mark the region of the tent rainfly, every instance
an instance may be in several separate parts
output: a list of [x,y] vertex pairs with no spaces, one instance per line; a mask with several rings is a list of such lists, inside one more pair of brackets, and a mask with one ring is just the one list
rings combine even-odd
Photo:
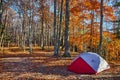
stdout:
[[72,72],[74,72],[80,74],[96,74],[100,72],[110,68],[109,64],[100,56],[96,53],[90,52],[85,52],[87,53],[83,53],[76,57],[73,61],[68,67],[68,70]]

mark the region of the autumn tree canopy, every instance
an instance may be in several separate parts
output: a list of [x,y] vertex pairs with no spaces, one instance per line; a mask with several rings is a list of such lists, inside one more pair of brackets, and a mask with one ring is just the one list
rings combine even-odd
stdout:
[[[32,54],[32,49],[34,46],[38,46],[42,48],[43,51],[47,46],[49,47],[46,48],[50,49],[50,46],[54,46],[55,49],[56,47],[56,51],[60,56],[61,54],[61,50],[65,50],[65,40],[66,38],[69,42],[70,50],[73,51],[84,52],[89,51],[98,52],[98,48],[100,40],[100,36],[101,10],[101,1],[99,0],[69,0],[69,3],[67,3],[66,4],[67,0],[19,0],[0,0],[4,2],[2,7],[4,7],[2,16],[1,21],[3,25],[3,28],[0,28],[2,33],[0,37],[0,45],[3,46],[7,46],[8,44],[11,46],[15,45],[21,47],[24,51],[25,53],[27,47],[29,47],[30,54],[31,52]],[[119,6],[119,2],[118,1],[117,4],[115,0],[103,0],[103,10],[102,8],[103,14],[103,22],[102,29],[103,27],[102,35],[103,39],[102,40],[102,47],[103,47],[102,51],[102,55],[106,55],[106,53],[109,53],[109,55],[115,54],[119,55],[119,51],[118,47],[120,46],[118,42],[120,41],[115,36],[114,31],[107,30],[106,27],[112,28],[117,27],[117,23],[114,24],[113,21],[117,20],[118,17],[115,17],[118,15],[114,12],[119,9],[114,6]],[[113,46],[116,51],[111,49],[110,45],[114,45],[113,44],[117,46]],[[69,27],[68,25],[66,29],[66,20],[68,21],[69,19]],[[67,39],[65,35],[67,30],[68,31],[67,35],[68,37]],[[67,16],[68,12],[70,13],[69,17]],[[54,6],[55,1],[57,2]],[[65,7],[69,5],[69,9],[68,7]],[[110,26],[106,25],[109,24]]]

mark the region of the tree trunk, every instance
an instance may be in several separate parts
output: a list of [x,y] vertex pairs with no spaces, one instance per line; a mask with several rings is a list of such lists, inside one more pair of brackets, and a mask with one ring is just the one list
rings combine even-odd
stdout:
[[60,54],[60,48],[61,36],[61,32],[62,22],[62,18],[63,6],[63,0],[61,0],[61,5],[60,18],[59,28],[58,31],[59,29],[58,38],[58,42],[57,53]]
[[56,0],[54,0],[54,55],[52,56],[59,56],[57,53],[57,36],[56,27],[57,29],[56,22]]
[[65,26],[65,50],[63,56],[66,57],[70,57],[70,52],[69,39],[69,15],[70,17],[69,8],[69,0],[66,0],[66,13]]
[[[91,27],[90,31],[91,29],[90,36],[90,50],[92,53],[93,49],[92,51],[93,48],[92,43],[93,45],[92,41],[93,43],[93,37],[94,31],[93,33],[94,29],[94,17],[91,17]],[[91,16],[94,15],[94,10],[91,11]]]
[[31,55],[32,53],[32,28],[31,27],[33,26],[29,26],[29,51]]
[[6,11],[5,20],[4,24],[1,24],[2,28],[1,36],[0,40],[1,38],[0,43],[1,48],[4,44],[3,43],[3,42],[6,30],[7,18],[7,9]]
[[44,49],[44,14],[42,10],[42,19],[41,23],[42,25],[41,38],[41,47],[43,51]]
[[100,17],[101,15],[100,20],[100,37],[99,48],[99,52],[98,52],[101,56],[102,54],[102,45],[103,35],[102,30],[103,32],[103,26],[102,28],[103,22],[103,0],[101,0],[100,13]]
[[2,23],[2,12],[3,14],[2,5],[3,1],[1,0],[0,1],[0,27]]
[[25,21],[26,23],[25,18],[26,18],[24,13],[22,24],[22,47],[25,53],[26,48],[25,43],[26,45],[26,39],[25,36],[26,38],[25,34],[26,36],[25,25]]
[[49,52],[50,48],[50,33],[49,24],[48,26],[48,37],[47,41],[48,45],[47,43],[48,49]]
[[29,25],[30,23],[29,28],[29,51],[31,55],[32,53],[32,21],[30,16],[30,18]]
[[18,47],[20,47],[20,36],[18,31],[18,37],[17,35],[18,40],[17,45],[18,43]]
[[3,11],[2,6],[3,2],[4,1],[0,0],[0,39],[1,37],[0,41],[0,48],[2,44],[1,41],[2,43],[2,36],[1,38],[3,32],[2,19],[2,15]]
[[[33,35],[32,37],[33,33],[33,12],[30,12],[30,16],[29,25],[30,23],[29,28],[29,51],[31,55],[32,53],[32,47],[33,43],[32,45]],[[30,4],[34,1],[32,0],[31,0]],[[31,9],[32,11],[32,8]]]

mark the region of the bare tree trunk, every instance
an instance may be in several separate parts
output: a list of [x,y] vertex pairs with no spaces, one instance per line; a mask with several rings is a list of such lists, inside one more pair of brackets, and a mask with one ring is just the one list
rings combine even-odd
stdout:
[[3,25],[2,25],[4,28],[2,33],[0,45],[2,48],[2,52],[4,55],[4,48],[5,40],[4,39],[6,30],[7,24],[6,26],[7,22],[7,18],[8,18],[7,14],[7,10],[6,9],[5,21]]
[[18,43],[18,47],[20,47],[20,36],[18,31],[18,37],[17,35],[18,40],[17,45]]
[[[32,38],[33,32],[33,12],[30,11],[30,16],[29,25],[30,23],[29,28],[29,51],[31,55],[32,53],[32,47],[33,43],[32,45],[33,36]],[[30,3],[30,5],[33,1],[34,0],[31,0]],[[32,10],[31,6],[30,9]]]
[[3,5],[3,0],[0,0],[0,27],[2,23],[2,16],[3,10],[2,3]]
[[7,11],[6,9],[5,21],[3,25],[1,26],[5,28],[2,29],[1,37],[0,40],[1,38],[0,42],[0,46],[3,46],[4,45],[3,42],[4,37],[6,28],[7,18]]
[[70,17],[69,8],[69,0],[66,0],[66,13],[65,26],[65,50],[63,56],[66,57],[70,57],[70,52],[69,39],[69,15]]
[[[2,18],[3,8],[2,3],[3,5],[3,0],[0,0],[0,36],[2,36],[4,27],[3,28],[2,22]],[[0,48],[2,44],[2,37],[0,37]]]
[[58,50],[57,48],[57,53],[60,54],[60,46],[61,36],[61,32],[62,22],[62,18],[63,6],[63,0],[61,0],[61,5],[60,18],[59,28],[58,41],[58,48],[57,46]]
[[[48,51],[50,51],[50,21],[47,21],[47,41]],[[50,18],[50,14],[49,13],[48,18]],[[50,9],[48,12],[50,13]]]
[[20,47],[20,23],[16,26],[18,26],[17,29],[17,46]]
[[48,37],[47,41],[48,51],[50,50],[50,33],[49,24],[48,27]]
[[56,23],[56,0],[54,0],[54,55],[52,56],[58,56],[57,51],[57,37],[56,26],[57,28]]
[[[94,25],[93,22],[94,24],[94,19],[95,18],[91,17],[91,27],[90,31],[91,29],[90,36],[90,51],[94,51],[92,50],[93,48],[92,44],[93,40],[93,36],[94,32],[93,33],[94,29]],[[94,15],[94,11],[92,9],[91,14],[91,16]]]
[[99,54],[102,55],[102,45],[103,35],[102,30],[103,32],[103,26],[102,28],[103,22],[103,0],[101,0],[100,13],[100,17],[101,15],[100,20],[100,36],[99,49]]
[[29,26],[29,51],[31,55],[32,53],[32,26]]
[[42,21],[42,25],[41,38],[41,47],[43,51],[44,49],[44,13],[42,11],[42,19],[41,23]]
[[32,25],[31,16],[30,18],[29,25],[30,23],[29,28],[29,51],[31,55],[32,53]]
[[25,37],[26,33],[25,28],[25,21],[26,23],[25,18],[25,13],[23,17],[22,28],[22,46],[25,53],[26,48],[25,43],[26,45],[25,41],[26,43],[26,37],[25,39],[26,35]]

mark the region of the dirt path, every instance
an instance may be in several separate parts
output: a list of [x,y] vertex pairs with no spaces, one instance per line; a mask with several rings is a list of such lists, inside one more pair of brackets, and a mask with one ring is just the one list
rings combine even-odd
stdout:
[[0,80],[120,80],[120,66],[118,63],[117,65],[111,64],[111,69],[104,71],[96,75],[85,75],[77,74],[70,72],[67,70],[67,66],[69,65],[72,60],[72,58],[55,58],[51,57],[51,53],[44,52],[38,55],[37,54],[29,56],[28,58],[28,56],[24,57],[18,56],[13,56],[13,57],[11,56],[2,58],[2,73],[0,73]]

